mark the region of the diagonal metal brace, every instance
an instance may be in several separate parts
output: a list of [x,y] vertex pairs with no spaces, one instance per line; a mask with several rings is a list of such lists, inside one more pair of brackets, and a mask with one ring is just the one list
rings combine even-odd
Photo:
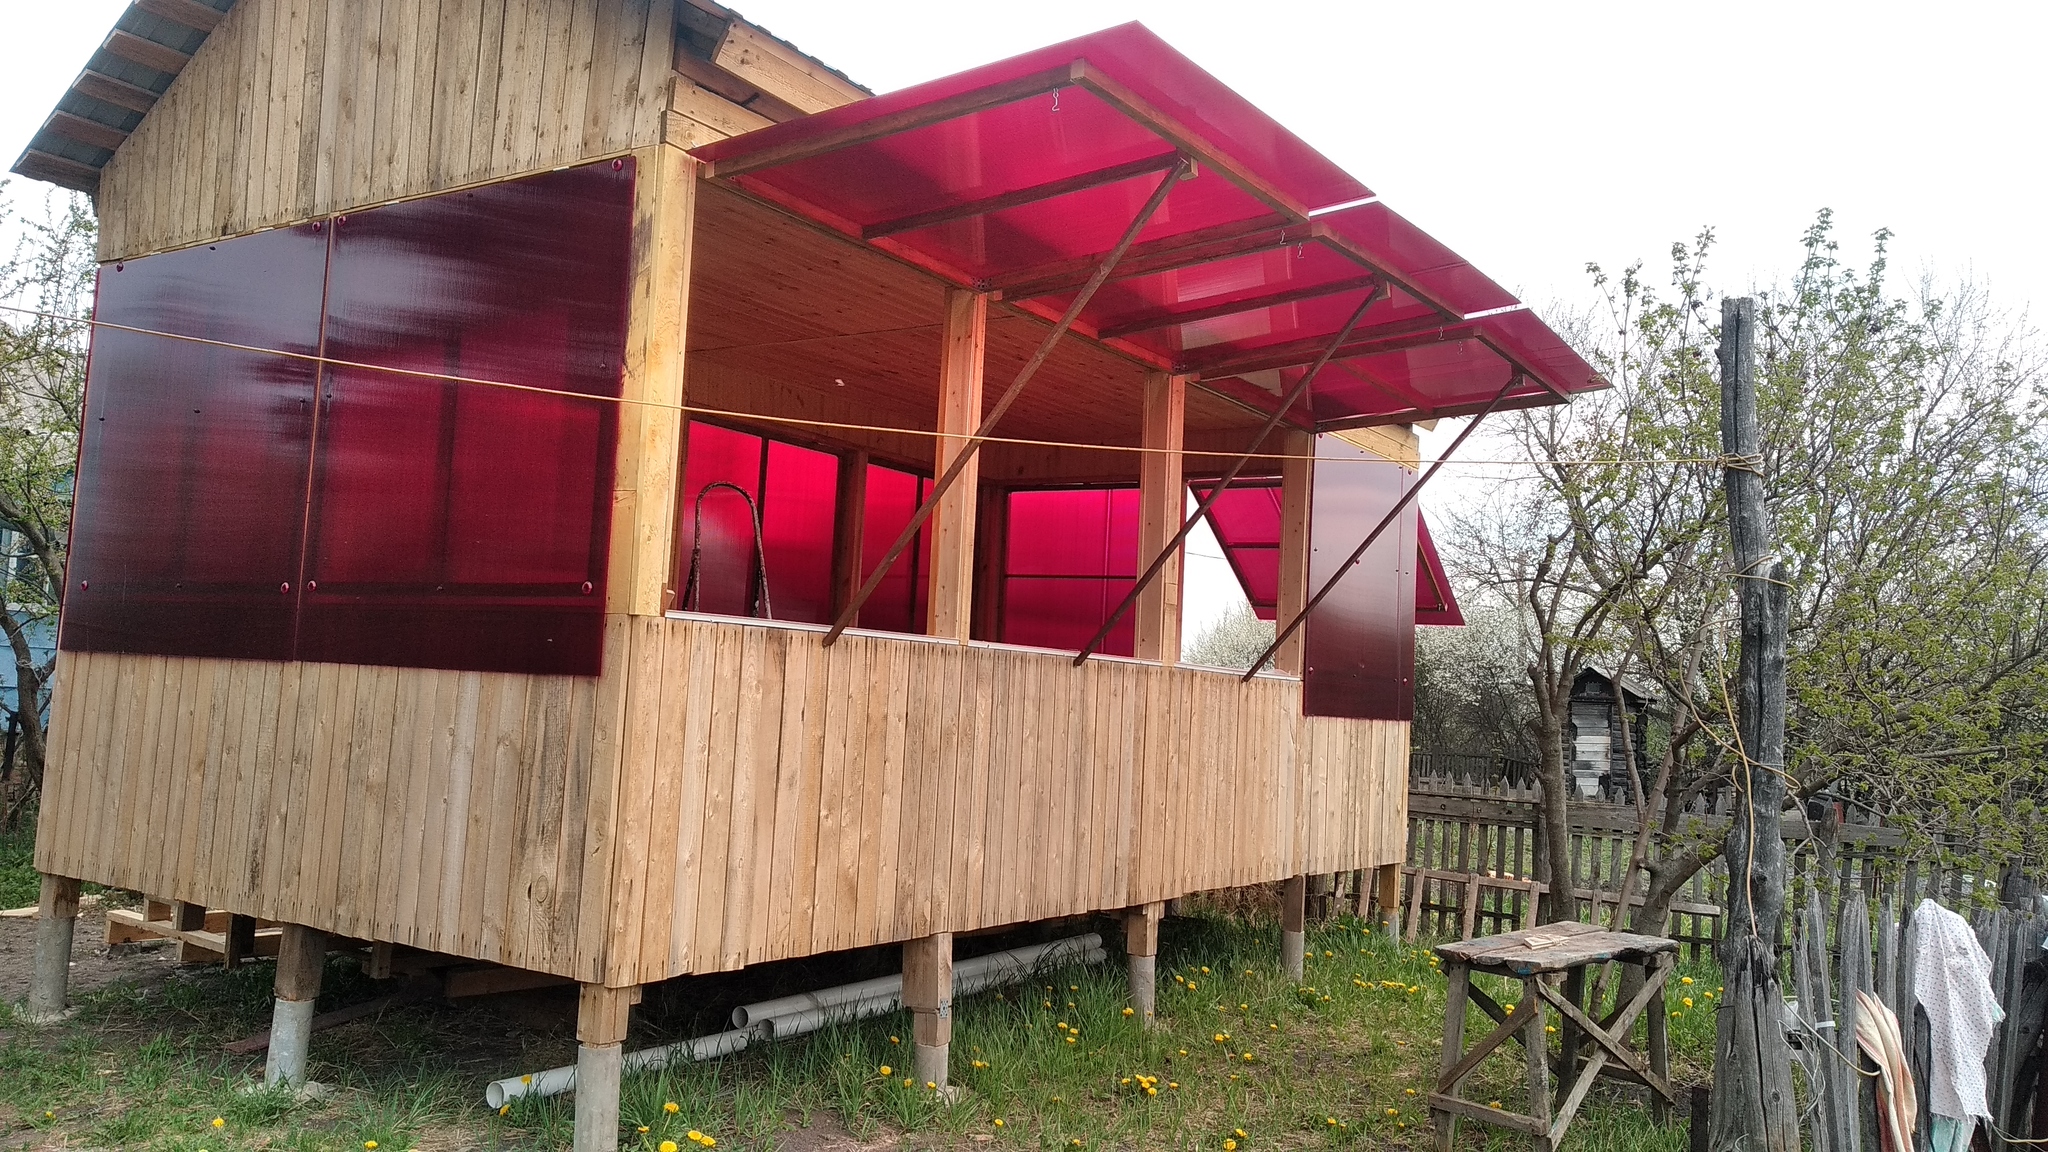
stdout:
[[1132,243],[1163,205],[1174,185],[1192,172],[1192,162],[1183,155],[1167,173],[1133,221],[1012,382],[965,443],[873,571],[838,616],[822,643],[830,647],[858,616],[859,611],[932,514],[937,505],[979,451],[988,436],[1112,272]]
[[1399,516],[1479,425],[1523,379],[1523,374],[1516,370],[1498,393],[1460,432],[1451,444],[1414,485],[1409,488],[1343,563],[1338,566],[1325,583],[1286,626],[1277,632],[1275,640],[1250,666],[1241,678],[1242,683],[1254,678],[1383,533]]
[[1093,636],[1075,657],[1073,664],[1078,667],[1093,654],[1145,588],[1162,570],[1189,534],[1254,457],[1272,431],[1308,390],[1321,371],[1345,343],[1371,306],[1387,297],[1390,289],[1382,282],[1366,298],[1352,314],[1310,369],[1286,394],[1253,438],[1247,450],[1239,456],[1140,576]]

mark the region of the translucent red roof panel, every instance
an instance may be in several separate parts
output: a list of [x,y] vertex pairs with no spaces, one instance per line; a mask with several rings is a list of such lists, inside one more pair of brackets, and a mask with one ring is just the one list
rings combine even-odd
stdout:
[[[1155,367],[1183,372],[1267,410],[1370,299],[1334,369],[1295,416],[1300,423],[1365,422],[1466,409],[1520,374],[1510,401],[1531,404],[1601,382],[1532,315],[1499,325],[1498,339],[1470,330],[1471,318],[1517,305],[1512,294],[1372,196],[1369,190],[1139,24],[1128,24],[945,78],[696,148],[715,178],[949,279],[1048,318],[1064,311],[1176,163],[1194,162],[1078,319],[1074,330]],[[1432,346],[1385,345],[1422,335]]]
[[[1271,621],[1276,619],[1279,580],[1278,563],[1282,514],[1280,481],[1274,478],[1254,478],[1235,481],[1210,508],[1206,518],[1257,619]],[[1416,624],[1456,626],[1465,623],[1453,588],[1426,524],[1418,514],[1415,617]],[[1215,486],[1198,482],[1192,487],[1197,499],[1206,499]]]
[[1416,600],[1415,621],[1416,625],[1462,626],[1465,622],[1449,578],[1424,517],[1418,512],[1417,523],[1418,562],[1416,566]]

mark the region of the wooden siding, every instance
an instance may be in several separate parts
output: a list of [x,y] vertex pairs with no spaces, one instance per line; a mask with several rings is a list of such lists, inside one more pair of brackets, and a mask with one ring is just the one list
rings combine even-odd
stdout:
[[102,172],[98,201],[101,258],[120,259],[398,199],[620,154],[662,139],[674,45],[674,0],[240,0]]
[[597,768],[613,729],[603,715],[618,680],[62,652],[54,701],[51,756],[35,857],[40,870],[366,939],[384,940],[589,980],[600,974],[613,771]]
[[609,981],[624,984],[953,931],[1136,905],[1197,891],[1398,862],[1405,851],[1407,724],[1301,717],[1299,683],[1103,659],[1077,669],[1061,654],[851,634],[827,650],[819,632],[685,618],[632,619]]
[[1075,670],[1061,654],[853,634],[826,650],[817,631],[692,618],[612,617],[605,677],[589,679],[67,652],[61,654],[51,761],[35,861],[43,871],[374,939],[619,985],[951,931],[1135,905],[1197,891],[1400,861],[1406,833],[1407,724],[1301,717],[1299,683],[1102,659]]

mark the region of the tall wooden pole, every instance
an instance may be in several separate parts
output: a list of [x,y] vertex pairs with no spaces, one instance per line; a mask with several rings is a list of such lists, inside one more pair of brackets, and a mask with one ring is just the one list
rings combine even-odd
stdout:
[[1725,993],[1718,1021],[1710,1138],[1713,1152],[1798,1152],[1800,1145],[1775,948],[1785,905],[1785,860],[1779,821],[1785,801],[1786,627],[1788,607],[1785,565],[1771,558],[1757,419],[1754,371],[1755,301],[1724,298],[1720,349],[1723,464],[1740,614],[1736,739],[1739,745],[1733,776],[1737,801],[1723,849],[1731,883],[1720,951]]

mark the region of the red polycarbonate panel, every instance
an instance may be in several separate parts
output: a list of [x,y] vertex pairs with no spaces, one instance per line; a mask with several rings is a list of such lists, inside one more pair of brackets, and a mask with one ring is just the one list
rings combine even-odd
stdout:
[[832,575],[839,459],[831,454],[769,439],[763,488],[763,527],[773,619],[830,624],[833,614]]
[[[595,676],[600,669],[617,410],[613,402],[338,367],[324,382],[298,656],[305,660]],[[607,162],[358,212],[336,220],[328,292],[327,354],[335,359],[598,397],[616,397],[623,365],[634,167],[628,162]]]
[[[1372,719],[1410,720],[1413,708],[1415,512],[1411,504],[1337,584],[1305,622],[1304,714]],[[1415,478],[1401,465],[1383,461],[1330,435],[1318,436],[1311,499],[1310,593],[1318,591],[1397,502]]]
[[[101,328],[93,336],[61,641],[65,649],[279,660],[290,657],[316,372],[312,362]],[[318,352],[327,235],[307,224],[102,267],[95,316],[108,323],[308,355]]]
[[1339,211],[1319,218],[1318,222],[1381,267],[1435,299],[1459,316],[1517,305],[1515,297],[1454,252],[1382,203],[1373,203]]
[[[1020,490],[1009,494],[1000,639],[1005,643],[1077,650],[1087,642],[1134,583],[1137,561],[1138,491],[1130,488]],[[1133,626],[1128,612],[1105,640],[1100,651],[1117,656],[1133,652]]]
[[[1279,480],[1265,478],[1236,480],[1211,507],[1207,515],[1214,535],[1242,586],[1250,604],[1259,620],[1275,619],[1279,576],[1279,550],[1282,516]],[[1193,488],[1198,499],[1206,499],[1213,486],[1200,483]]]
[[[1252,170],[1307,211],[1371,196],[1364,186],[1140,24],[1133,22],[871,99],[856,102],[697,148],[693,154],[713,161],[742,157],[775,147],[819,139],[846,129],[906,115],[954,97],[1063,68],[1081,59],[1202,138],[1210,146]],[[957,175],[948,165],[993,163],[978,157],[938,152],[915,158],[925,179],[965,199],[964,190],[989,186],[978,166]],[[864,183],[897,175],[897,169],[878,166],[859,173]],[[1025,154],[1002,162],[1018,172],[1031,172],[1035,157]],[[1061,93],[1062,112],[1078,90],[1070,85]],[[977,138],[985,150],[1002,140]],[[856,145],[846,151],[862,151],[870,145]],[[1050,173],[1028,183],[1054,178]]]
[[693,421],[688,426],[683,482],[679,493],[677,534],[678,576],[678,606],[684,610],[740,616],[760,615],[756,601],[759,569],[752,516],[760,504],[764,441],[760,436]]
[[1480,335],[1498,345],[1503,351],[1562,391],[1573,393],[1602,389],[1610,386],[1604,378],[1532,311],[1516,310],[1476,321],[1476,329]]
[[1465,622],[1448,575],[1431,536],[1425,519],[1417,512],[1416,625],[1462,626]]
[[[930,490],[930,481],[901,470],[870,464],[865,484],[862,538],[862,580],[869,578]],[[920,529],[916,544],[899,556],[858,614],[858,626],[865,629],[925,634],[930,546],[929,530]]]

